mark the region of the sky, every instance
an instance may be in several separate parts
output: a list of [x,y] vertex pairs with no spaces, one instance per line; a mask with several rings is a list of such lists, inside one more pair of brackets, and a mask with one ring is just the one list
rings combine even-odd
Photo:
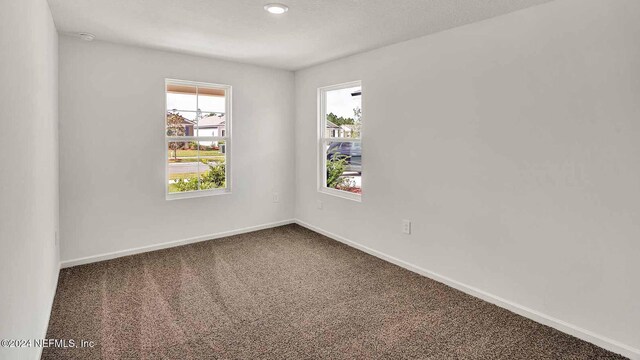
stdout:
[[326,94],[327,107],[326,114],[333,113],[339,117],[346,117],[353,118],[354,116],[353,109],[357,107],[361,107],[361,96],[352,96],[350,93],[361,90],[361,86],[349,88],[329,91]]
[[[225,113],[225,101],[224,97],[214,96],[199,96],[196,103],[196,96],[188,94],[167,93],[167,109],[176,109],[186,111],[195,111],[198,107],[204,112],[208,112]],[[330,91],[326,93],[327,107],[327,113],[333,113],[340,117],[354,117],[353,109],[357,107],[361,107],[361,96],[352,96],[351,93],[361,89],[360,87],[354,87],[343,89]],[[180,113],[188,119],[193,120],[195,114],[184,113]]]
[[[208,112],[225,113],[225,98],[221,96],[206,96],[200,95],[196,100],[196,95],[187,94],[167,93],[167,109],[175,109],[187,111],[196,111],[198,106],[202,112]],[[181,113],[181,114],[192,121],[193,117],[186,113]]]

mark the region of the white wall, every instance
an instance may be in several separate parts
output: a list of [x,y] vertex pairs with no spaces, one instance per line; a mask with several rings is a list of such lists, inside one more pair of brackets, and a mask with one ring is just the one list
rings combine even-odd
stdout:
[[[102,42],[84,42],[74,38],[60,36],[60,193],[61,259],[65,261],[233,230],[291,219],[293,215],[294,182],[293,105],[294,74],[290,72]],[[169,201],[165,200],[164,79],[169,78],[233,85],[233,105],[232,194]],[[279,192],[280,203],[273,203],[272,192]]]
[[[58,69],[57,34],[46,0],[0,1],[0,115],[2,126],[0,134],[0,235],[0,339],[23,339],[44,338],[58,275],[58,250],[55,241],[55,233],[58,227],[58,144],[57,135],[58,113]],[[0,359],[33,359],[39,356],[40,348],[11,349],[0,348]]]
[[[562,0],[296,72],[296,219],[409,263],[630,346],[640,349],[640,260],[640,40],[640,2],[633,0]],[[316,88],[354,80],[363,80],[363,195],[361,204],[316,192],[317,109]],[[401,235],[401,219],[413,220],[413,235]],[[325,202],[322,210],[317,209],[317,199]]]

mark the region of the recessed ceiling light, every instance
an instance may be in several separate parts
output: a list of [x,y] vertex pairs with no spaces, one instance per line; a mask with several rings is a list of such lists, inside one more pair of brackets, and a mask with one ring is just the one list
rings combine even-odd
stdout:
[[81,32],[83,33],[78,33],[78,37],[83,40],[88,41],[92,41],[95,39],[95,35],[94,35],[90,33]]
[[272,3],[264,6],[264,9],[270,13],[275,14],[282,14],[288,11],[288,7],[286,5],[277,3]]

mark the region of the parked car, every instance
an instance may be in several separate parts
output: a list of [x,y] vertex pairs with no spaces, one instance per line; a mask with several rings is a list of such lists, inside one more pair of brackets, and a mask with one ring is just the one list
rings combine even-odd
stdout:
[[335,156],[343,156],[346,160],[346,171],[353,172],[357,172],[360,176],[362,170],[361,166],[362,156],[361,144],[352,142],[332,142],[327,151],[327,160],[331,160]]

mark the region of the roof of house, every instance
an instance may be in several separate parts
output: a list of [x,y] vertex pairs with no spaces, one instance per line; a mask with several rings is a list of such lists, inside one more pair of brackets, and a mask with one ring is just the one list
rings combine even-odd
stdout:
[[334,128],[339,129],[340,127],[328,120],[326,122],[326,127],[329,128]]
[[206,116],[200,119],[198,123],[197,128],[209,128],[220,127],[225,125],[226,118],[225,115],[214,115],[210,116]]

